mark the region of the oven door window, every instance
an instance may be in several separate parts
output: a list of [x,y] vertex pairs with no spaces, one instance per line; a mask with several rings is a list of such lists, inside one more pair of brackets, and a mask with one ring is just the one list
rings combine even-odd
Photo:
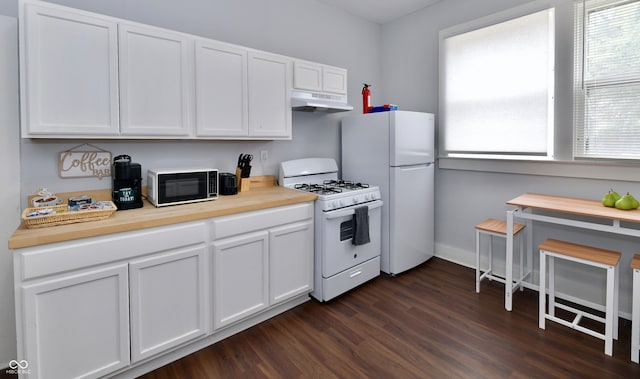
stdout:
[[355,224],[353,217],[350,220],[342,222],[340,225],[340,241],[350,241],[353,239],[355,230],[354,226]]
[[207,194],[207,184],[206,173],[202,172],[192,172],[190,173],[168,174],[159,175],[158,182],[158,194],[160,203],[167,203],[185,201],[206,198]]
[[352,218],[351,220],[347,221],[341,223],[340,228],[340,241],[344,241],[353,239],[354,227],[354,223]]

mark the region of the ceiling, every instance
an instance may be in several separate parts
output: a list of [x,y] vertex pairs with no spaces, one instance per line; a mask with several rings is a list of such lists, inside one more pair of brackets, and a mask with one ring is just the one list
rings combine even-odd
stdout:
[[394,20],[418,10],[431,5],[442,0],[317,0],[323,3],[332,5],[342,9],[354,15],[376,23],[383,24]]

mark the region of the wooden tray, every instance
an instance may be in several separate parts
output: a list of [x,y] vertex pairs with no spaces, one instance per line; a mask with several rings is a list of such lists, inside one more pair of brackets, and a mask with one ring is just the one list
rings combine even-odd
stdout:
[[[25,209],[22,213],[22,220],[27,228],[39,228],[67,224],[100,220],[110,217],[117,209],[114,203],[110,201],[101,201],[111,207],[110,209],[86,209],[74,211],[70,211],[67,204],[48,207],[30,207]],[[54,213],[44,215],[28,216],[28,215],[44,209],[52,209]]]

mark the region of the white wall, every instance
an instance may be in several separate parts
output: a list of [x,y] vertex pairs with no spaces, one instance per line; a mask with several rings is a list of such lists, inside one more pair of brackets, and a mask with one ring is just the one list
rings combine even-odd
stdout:
[[4,182],[0,189],[0,239],[1,243],[0,248],[0,368],[7,366],[8,361],[15,358],[15,317],[13,303],[13,281],[12,256],[8,249],[6,242],[15,229],[19,224],[21,210],[17,200],[19,196],[19,187],[11,184],[11,179],[20,177],[19,127],[18,96],[18,63],[16,58],[17,50],[17,23],[15,18],[0,16],[0,82],[0,135],[0,178],[4,178]]
[[[51,2],[219,40],[271,52],[341,67],[348,69],[348,81],[349,101],[359,110],[361,85],[363,81],[380,82],[379,42],[382,30],[379,25],[356,18],[347,13],[312,0],[56,0]],[[171,165],[209,165],[225,171],[233,171],[239,152],[252,153],[258,158],[260,150],[269,150],[269,160],[264,165],[254,161],[253,175],[277,175],[277,166],[280,161],[304,157],[319,156],[340,159],[340,147],[339,120],[348,113],[327,115],[293,112],[293,141],[240,142],[236,141],[142,141],[22,140],[20,145],[22,166],[21,195],[22,207],[26,206],[26,196],[43,187],[55,192],[111,188],[109,178],[58,179],[57,154],[86,142],[110,151],[115,155],[125,153],[131,155],[134,162],[141,163],[144,171],[149,167]],[[15,359],[15,339],[13,314],[12,267],[10,256],[6,251],[6,240],[17,225],[18,216],[13,215],[8,218],[13,224],[3,223],[2,245],[5,250],[0,249],[0,277],[4,285],[0,288],[0,366],[5,368],[9,360]],[[0,14],[16,18],[18,13],[18,0],[1,0]],[[14,132],[20,130],[17,118],[0,124]],[[1,104],[17,112],[17,97],[13,93],[9,100]],[[16,204],[18,187],[11,187],[12,199],[2,204]],[[3,153],[2,168],[6,168],[4,157],[5,149],[0,149]],[[4,58],[8,56],[3,49],[0,56]],[[18,174],[0,176],[16,178]],[[2,91],[11,89],[1,85]],[[9,140],[1,139],[3,146]]]
[[[489,217],[505,218],[506,207],[505,202],[525,192],[535,192],[598,199],[612,187],[621,192],[630,192],[640,196],[640,184],[637,177],[629,177],[629,181],[618,181],[533,175],[511,174],[445,169],[437,169],[436,174],[436,255],[469,266],[475,266],[475,242],[474,225]],[[382,63],[384,98],[381,102],[398,104],[402,109],[435,112],[437,121],[438,99],[438,32],[443,29],[529,2],[528,0],[444,0],[428,8],[383,26],[382,39]],[[548,236],[622,251],[620,286],[620,312],[631,312],[631,272],[629,265],[632,254],[640,251],[637,239],[626,237],[612,237],[604,233],[584,232],[561,227],[536,225],[534,239],[536,245]],[[603,292],[594,287],[593,273],[561,266],[558,270],[560,288],[569,295],[583,297],[592,301],[600,301]],[[570,136],[571,124],[570,115],[571,99],[570,78],[561,78],[556,95],[561,103],[558,112],[563,115],[556,119],[556,127],[565,129]],[[560,39],[558,49],[572,51],[571,41]],[[571,147],[571,139],[561,138],[558,143]],[[592,169],[596,171],[608,168],[594,165]],[[473,291],[474,284],[471,279],[467,285]],[[534,254],[534,266],[537,270],[537,254]],[[557,64],[568,64],[564,61]]]

